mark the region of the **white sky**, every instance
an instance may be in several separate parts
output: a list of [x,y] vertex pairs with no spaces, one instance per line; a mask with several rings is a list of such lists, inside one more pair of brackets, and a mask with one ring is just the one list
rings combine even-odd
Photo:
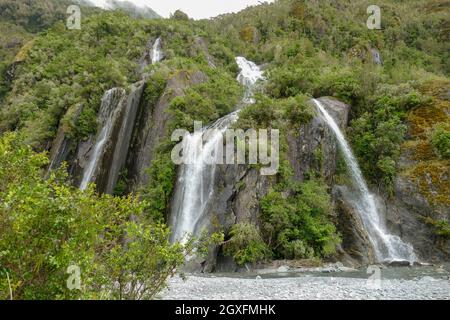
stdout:
[[[163,17],[167,17],[176,10],[179,9],[188,14],[190,18],[200,19],[213,17],[224,13],[237,12],[245,8],[250,5],[254,5],[259,3],[259,0],[127,0],[141,6],[148,6],[154,10]],[[105,7],[106,0],[90,0],[100,6]],[[268,2],[273,2],[273,0],[263,0]]]

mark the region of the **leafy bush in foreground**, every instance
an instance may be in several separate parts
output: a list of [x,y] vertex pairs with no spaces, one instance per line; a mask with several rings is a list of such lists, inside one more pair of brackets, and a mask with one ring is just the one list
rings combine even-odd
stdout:
[[[164,225],[145,220],[144,213],[147,204],[132,196],[121,198],[95,194],[93,186],[84,192],[66,185],[63,170],[51,175],[48,180],[42,179],[42,168],[48,161],[45,155],[34,153],[29,146],[24,146],[14,134],[6,134],[0,140],[0,299],[151,299],[164,287],[167,279],[184,260],[184,254],[190,250],[178,244],[171,245],[168,240],[168,230]],[[81,283],[79,290],[69,290],[66,283],[71,275],[66,272],[71,265],[79,266]]]

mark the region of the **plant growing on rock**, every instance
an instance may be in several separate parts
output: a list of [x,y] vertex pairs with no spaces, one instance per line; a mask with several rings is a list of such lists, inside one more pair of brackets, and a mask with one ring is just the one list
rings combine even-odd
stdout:
[[431,142],[436,152],[439,156],[440,157],[444,159],[449,159],[450,157],[450,132],[449,125],[444,123],[436,125],[431,135]]
[[261,261],[270,256],[270,251],[269,249],[262,239],[258,229],[254,224],[248,223],[240,223],[233,226],[230,232],[230,238],[224,245],[224,254],[233,257],[237,264],[242,265],[249,263],[255,263]]

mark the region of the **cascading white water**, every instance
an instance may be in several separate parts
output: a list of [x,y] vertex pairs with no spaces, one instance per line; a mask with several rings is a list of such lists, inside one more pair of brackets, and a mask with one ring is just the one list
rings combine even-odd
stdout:
[[376,257],[379,262],[404,260],[412,263],[417,260],[413,248],[410,244],[403,242],[400,237],[388,233],[384,220],[380,215],[373,195],[371,194],[360,169],[357,161],[349,145],[339,127],[320,101],[313,99],[314,102],[321,116],[333,132],[342,151],[349,170],[350,175],[358,193],[358,200],[355,205],[374,248]]
[[[118,141],[113,142],[116,144],[113,149],[117,150],[113,155],[112,164],[113,168],[112,176],[108,177],[106,192],[111,193],[117,181],[119,171],[125,160],[123,158],[124,146],[128,146],[131,136],[132,125],[134,122],[139,102],[136,93],[140,96],[144,85],[142,81],[133,85],[128,100],[126,104],[122,104],[114,103],[118,92],[124,93],[123,89],[115,88],[108,90],[104,95],[102,99],[100,110],[98,118],[102,127],[94,146],[94,149],[90,157],[88,165],[84,170],[82,180],[80,186],[80,190],[85,190],[89,184],[93,181],[100,161],[102,157],[106,143],[110,140],[113,127],[116,119],[116,115],[124,108],[125,114],[123,118],[119,133],[120,135]],[[160,37],[155,40],[150,54],[152,64],[159,62],[164,58],[161,46],[161,39]]]
[[237,57],[236,61],[241,71],[236,79],[246,88],[243,101],[245,103],[254,103],[253,94],[254,96],[254,88],[257,81],[264,78],[262,70],[253,62],[248,60],[243,57]]
[[[210,163],[213,158],[222,156],[220,151],[223,145],[223,134],[231,124],[238,120],[238,110],[218,120],[210,126],[187,136],[183,139],[183,151],[187,164],[184,164],[180,167],[179,176],[175,190],[171,219],[172,233],[171,240],[184,243],[190,235],[198,236],[201,231],[202,226],[201,222],[203,217],[207,214],[207,210],[213,196],[216,170],[216,165]],[[242,57],[237,57],[236,61],[241,71],[238,76],[237,80],[245,87],[244,103],[247,104],[254,102],[251,98],[257,81],[263,79],[263,74],[258,66]]]
[[114,88],[107,91],[102,98],[99,115],[99,120],[100,118],[102,128],[97,138],[94,148],[93,152],[90,157],[88,165],[85,169],[83,173],[83,177],[80,186],[80,190],[85,190],[89,184],[92,180],[98,167],[98,163],[103,153],[104,148],[106,143],[110,137],[114,121],[117,103],[115,103],[116,97],[121,89]]
[[161,47],[161,39],[162,38],[158,37],[153,45],[151,57],[152,60],[152,64],[154,64],[162,60],[163,59],[163,55]]

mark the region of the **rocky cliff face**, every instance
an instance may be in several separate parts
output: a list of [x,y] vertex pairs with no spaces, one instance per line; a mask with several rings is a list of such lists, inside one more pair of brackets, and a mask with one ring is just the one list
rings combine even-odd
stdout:
[[148,180],[146,173],[146,169],[150,166],[154,157],[155,149],[162,138],[167,135],[167,123],[170,116],[167,111],[171,101],[176,97],[184,95],[184,91],[190,86],[206,82],[208,78],[203,72],[197,71],[192,72],[182,71],[172,76],[168,81],[163,93],[155,105],[148,101],[144,100],[141,108],[137,116],[137,121],[134,127],[133,136],[131,147],[127,162],[127,166],[132,187],[132,191],[146,184]]
[[416,182],[405,177],[397,177],[395,187],[395,197],[389,198],[383,200],[383,207],[388,225],[392,232],[399,235],[406,241],[412,244],[416,253],[421,261],[431,263],[449,259],[450,255],[450,242],[444,238],[437,235],[432,225],[427,223],[428,219],[443,221],[448,221],[449,217],[449,206],[435,206],[430,204],[426,198],[420,191]]
[[421,261],[432,262],[450,259],[450,242],[448,236],[442,235],[442,228],[448,227],[450,219],[450,160],[438,157],[430,141],[430,134],[437,123],[450,123],[450,83],[446,81],[431,81],[421,86],[421,92],[433,98],[428,105],[412,110],[408,113],[407,120],[409,127],[408,138],[403,146],[396,180],[394,197],[385,197],[384,208],[389,228],[413,245]]

